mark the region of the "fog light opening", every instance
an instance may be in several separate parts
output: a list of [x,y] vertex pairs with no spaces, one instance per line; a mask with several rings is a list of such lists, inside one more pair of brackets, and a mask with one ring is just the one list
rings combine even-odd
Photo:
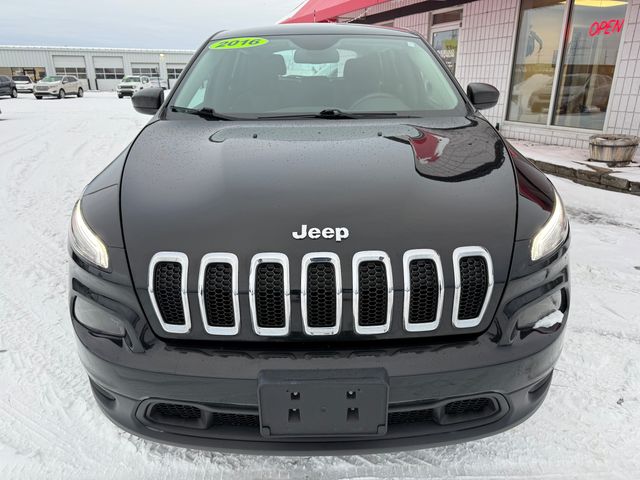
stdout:
[[81,324],[94,332],[105,335],[120,337],[125,337],[125,329],[121,322],[116,316],[111,314],[105,309],[93,304],[81,297],[76,297],[74,303],[73,313],[76,320]]

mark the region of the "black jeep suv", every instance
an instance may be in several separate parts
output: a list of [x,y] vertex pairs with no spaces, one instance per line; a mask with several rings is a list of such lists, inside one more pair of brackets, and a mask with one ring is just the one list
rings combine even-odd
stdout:
[[214,34],[199,50],[166,100],[160,88],[143,89],[132,98],[136,110],[154,115],[126,150],[87,186],[73,212],[70,231],[70,310],[79,350],[97,402],[109,418],[126,430],[161,442],[212,449],[280,453],[329,453],[406,449],[469,440],[505,430],[529,417],[545,398],[560,351],[569,308],[568,225],[561,200],[548,180],[502,138],[477,110],[495,106],[499,93],[488,84],[469,84],[466,95],[433,50],[414,32],[352,25],[287,25]]

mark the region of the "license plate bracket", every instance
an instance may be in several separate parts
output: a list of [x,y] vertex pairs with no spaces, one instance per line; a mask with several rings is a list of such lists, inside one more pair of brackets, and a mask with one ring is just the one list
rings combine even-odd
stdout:
[[312,436],[316,437],[367,436],[385,435],[387,428],[388,390],[388,378],[385,369],[366,369],[364,370],[310,371],[293,371],[282,370],[261,372],[258,383],[258,390],[261,432],[264,437],[299,437]]

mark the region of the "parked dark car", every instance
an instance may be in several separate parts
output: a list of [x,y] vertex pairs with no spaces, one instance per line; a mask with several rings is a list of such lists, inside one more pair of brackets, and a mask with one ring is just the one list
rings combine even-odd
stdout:
[[70,232],[70,312],[80,354],[98,404],[112,421],[135,434],[167,443],[220,450],[300,454],[399,450],[464,441],[503,431],[525,420],[540,406],[547,393],[560,351],[569,309],[568,224],[560,198],[549,180],[502,138],[478,110],[495,106],[499,92],[487,84],[470,83],[466,95],[433,50],[416,34],[368,25],[286,25],[217,33],[200,48],[165,101],[161,88],[145,88],[131,97],[135,110],[154,115],[136,138],[86,189],[73,210]]
[[13,98],[17,98],[18,92],[14,81],[9,77],[4,75],[0,75],[0,96],[9,96]]

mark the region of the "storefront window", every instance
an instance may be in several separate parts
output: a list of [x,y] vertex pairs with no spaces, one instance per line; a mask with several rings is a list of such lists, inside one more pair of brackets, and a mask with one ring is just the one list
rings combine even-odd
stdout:
[[552,88],[555,70],[557,65],[558,51],[566,2],[562,0],[523,0],[520,18],[520,23],[515,55],[514,66],[507,119],[531,123],[546,124],[551,101]]
[[626,10],[627,2],[616,0],[576,0],[572,10],[568,40],[565,47],[563,64],[555,104],[553,124],[563,126],[602,130],[610,93]]
[[508,120],[547,125],[602,130],[611,89],[617,55],[622,33],[627,4],[627,0],[522,0],[522,3],[507,117]]

